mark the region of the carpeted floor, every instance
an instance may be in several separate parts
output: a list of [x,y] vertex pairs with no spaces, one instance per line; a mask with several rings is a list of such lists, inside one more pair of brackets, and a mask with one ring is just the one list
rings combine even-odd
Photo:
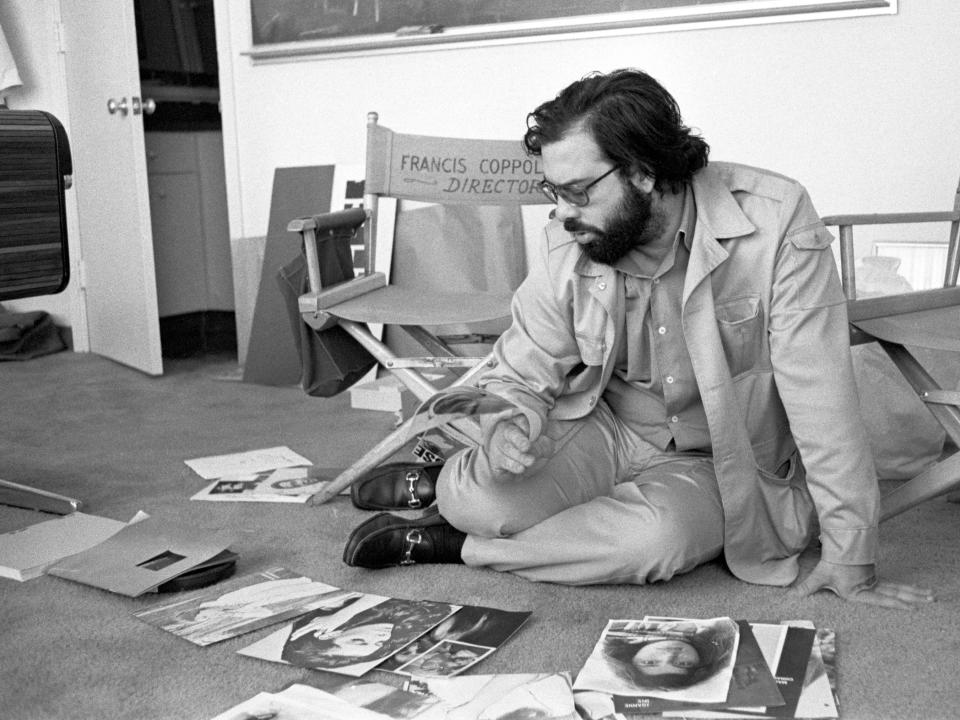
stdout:
[[[367,516],[342,496],[323,506],[195,502],[188,498],[204,484],[182,461],[192,458],[286,444],[321,467],[344,467],[389,430],[393,419],[386,413],[352,410],[347,394],[331,399],[306,398],[297,388],[274,388],[241,383],[230,359],[167,361],[167,375],[153,379],[97,356],[64,352],[23,363],[0,363],[0,477],[79,497],[90,513],[126,521],[139,509],[156,517],[235,531],[239,574],[279,564],[337,586],[395,596],[533,611],[531,621],[476,672],[577,671],[586,659],[607,619],[659,615],[756,619],[806,619],[837,630],[841,717],[851,720],[954,718],[960,711],[960,554],[958,548],[959,505],[937,499],[887,522],[882,529],[883,572],[888,576],[935,587],[939,601],[911,613],[847,604],[828,594],[798,601],[781,589],[747,585],[734,579],[720,563],[709,564],[668,583],[644,587],[617,586],[578,588],[533,584],[511,576],[457,566],[421,566],[374,571],[347,568],[340,559],[347,532]],[[296,680],[328,688],[338,678],[236,655],[236,650],[269,633],[269,629],[202,649],[131,617],[150,600],[125,598],[50,576],[23,583],[0,578],[0,718],[107,718],[204,720],[261,691],[274,691]],[[37,514],[0,505],[0,532],[45,519]]]

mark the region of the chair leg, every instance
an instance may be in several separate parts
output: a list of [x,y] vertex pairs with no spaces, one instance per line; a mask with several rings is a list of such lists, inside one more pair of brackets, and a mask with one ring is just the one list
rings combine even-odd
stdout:
[[881,521],[886,520],[932,498],[960,488],[960,451],[936,464],[883,497],[881,501]]
[[375,468],[400,449],[409,441],[408,423],[405,422],[393,431],[385,438],[335,478],[324,488],[309,498],[308,505],[319,505],[325,503],[350,486],[364,474]]
[[[363,346],[383,366],[397,357],[384,343],[376,339],[365,326],[354,322],[341,319],[339,323],[341,327]],[[405,368],[390,370],[420,401],[426,400],[436,392],[436,388],[425,380],[421,374]]]
[[[412,439],[410,433],[411,417],[330,482],[327,486],[310,497],[308,505],[324,504],[350,486],[363,475],[383,463]],[[462,439],[475,444],[479,440],[479,424],[468,418],[458,423],[457,428]]]
[[[318,505],[325,503],[351,485],[366,473],[384,462],[411,440],[410,431],[411,417],[329,483],[325,488],[312,496],[307,504]],[[387,347],[373,338],[360,324],[341,321],[345,329],[368,349],[382,363],[393,355]],[[450,424],[449,434],[463,443],[478,443],[480,438],[479,424],[472,418],[465,418]],[[414,385],[411,389],[420,400],[425,400],[437,391],[433,387],[421,379],[417,373],[392,371],[404,381],[412,379]],[[472,384],[485,369],[490,361],[489,356],[486,361],[479,363],[452,383],[451,387]]]
[[[960,450],[937,463],[882,498],[881,505],[881,520],[886,520],[925,501],[960,488]],[[940,423],[950,441],[955,445],[960,444],[960,406],[948,403],[936,402],[938,394],[945,394],[936,381],[905,346],[881,340],[878,342],[922,400],[926,399],[926,407]]]

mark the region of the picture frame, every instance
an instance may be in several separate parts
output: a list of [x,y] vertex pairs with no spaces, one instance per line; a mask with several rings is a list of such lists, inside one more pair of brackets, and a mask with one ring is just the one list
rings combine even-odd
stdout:
[[534,3],[505,0],[250,0],[252,47],[244,53],[256,60],[273,60],[325,54],[369,54],[419,50],[454,44],[498,44],[552,40],[568,35],[583,37],[670,31],[684,29],[871,15],[896,14],[899,0],[540,0]]

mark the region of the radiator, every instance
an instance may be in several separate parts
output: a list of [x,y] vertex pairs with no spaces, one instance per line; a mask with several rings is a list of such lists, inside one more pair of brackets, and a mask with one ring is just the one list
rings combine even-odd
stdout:
[[948,245],[944,243],[877,241],[872,248],[874,256],[896,257],[901,261],[897,273],[906,279],[914,290],[921,290],[942,287],[945,273]]

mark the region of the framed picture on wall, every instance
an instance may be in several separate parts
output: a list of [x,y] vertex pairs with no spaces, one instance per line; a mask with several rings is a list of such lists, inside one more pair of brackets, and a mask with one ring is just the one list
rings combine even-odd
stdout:
[[388,51],[451,43],[502,43],[544,39],[570,33],[602,34],[658,31],[721,25],[732,25],[873,14],[896,14],[898,0],[539,0],[532,2],[525,0],[250,0],[252,48],[246,53],[256,59],[322,53]]

